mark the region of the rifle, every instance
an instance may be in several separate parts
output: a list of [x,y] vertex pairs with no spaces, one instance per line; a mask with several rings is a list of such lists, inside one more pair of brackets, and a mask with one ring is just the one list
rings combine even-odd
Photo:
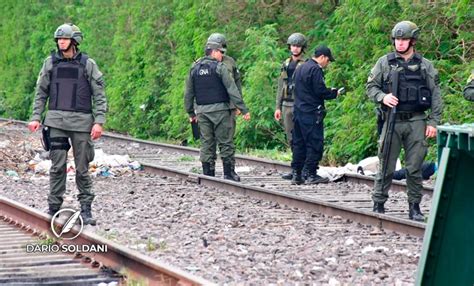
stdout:
[[194,140],[199,140],[200,138],[200,133],[199,126],[197,121],[192,121],[191,124],[192,132]]
[[[396,118],[396,105],[389,111],[388,117],[386,121],[387,127],[382,143],[381,149],[383,161],[382,168],[382,188],[384,187],[388,164],[392,142],[393,134],[395,126]],[[399,71],[395,69],[392,73],[391,80],[391,85],[389,85],[389,90],[394,96],[398,98],[398,89],[399,75]]]

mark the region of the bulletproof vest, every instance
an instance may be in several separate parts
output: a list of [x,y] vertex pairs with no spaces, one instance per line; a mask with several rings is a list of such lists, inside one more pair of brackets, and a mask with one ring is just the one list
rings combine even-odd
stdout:
[[92,91],[86,73],[86,65],[88,57],[86,54],[82,53],[73,59],[60,59],[56,57],[55,53],[52,53],[52,61],[53,67],[50,73],[49,106],[49,110],[58,110],[88,113],[92,113]]
[[199,61],[194,67],[192,71],[192,77],[194,92],[195,92],[196,102],[199,105],[206,105],[224,102],[229,102],[229,96],[225,87],[222,82],[222,80],[216,71],[218,62],[216,61]]
[[[421,57],[419,54],[415,54],[412,60],[408,62],[401,62],[396,59],[395,53],[390,53],[388,56],[388,62],[392,69],[391,74],[396,68],[401,67],[402,69],[399,73],[398,89],[396,95],[399,99],[399,103],[397,106],[397,112],[423,112],[431,107],[431,90],[428,88],[427,81],[426,71],[422,69],[421,62]],[[388,84],[387,84],[384,92],[389,93]]]
[[290,57],[283,63],[281,75],[282,76],[284,81],[285,81],[285,85],[283,88],[283,94],[282,99],[285,101],[294,101],[293,92],[294,94],[294,78],[293,76],[296,69],[300,64],[304,63],[304,61],[303,60],[291,61],[291,57]]

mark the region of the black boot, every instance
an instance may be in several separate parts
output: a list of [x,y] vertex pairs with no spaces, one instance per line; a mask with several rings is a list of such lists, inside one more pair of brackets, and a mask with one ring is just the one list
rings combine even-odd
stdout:
[[235,159],[233,159],[231,165],[232,165],[231,172],[232,176],[236,181],[240,181],[240,177],[235,171]]
[[224,173],[224,179],[231,180],[239,182],[240,181],[240,177],[236,174],[234,170],[231,162],[226,162],[228,163],[223,163]]
[[421,212],[420,208],[419,203],[409,203],[409,219],[416,221],[423,222],[424,222],[424,216]]
[[212,176],[211,169],[211,163],[206,162],[202,162],[202,164],[203,174],[208,176]]
[[385,212],[384,203],[382,203],[374,202],[373,211],[373,212],[378,213],[384,214]]
[[91,204],[81,204],[81,215],[83,219],[85,225],[96,225],[96,220],[92,218],[91,209]]
[[302,174],[301,170],[299,171],[295,169],[293,169],[292,174],[292,181],[291,183],[292,185],[297,184],[295,185],[300,185],[304,183],[304,179],[302,178]]
[[287,180],[292,180],[293,177],[293,173],[291,172],[289,173],[283,174],[281,177],[282,179]]
[[306,165],[305,164],[302,170],[302,176],[303,180],[307,180],[309,176],[309,171]]
[[60,206],[53,205],[49,205],[49,207],[48,214],[52,216],[57,212],[60,210]]
[[306,184],[311,184],[328,183],[329,181],[329,179],[324,177],[322,177],[316,174],[312,174],[311,176],[310,174],[306,180]]
[[215,177],[215,161],[214,161],[210,163],[210,174],[209,176]]

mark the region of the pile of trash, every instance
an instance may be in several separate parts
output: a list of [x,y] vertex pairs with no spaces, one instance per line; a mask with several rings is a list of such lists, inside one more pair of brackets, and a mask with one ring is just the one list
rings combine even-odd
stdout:
[[[136,161],[132,161],[128,155],[111,155],[107,154],[101,149],[95,149],[95,156],[93,161],[89,163],[89,168],[90,174],[94,177],[100,176],[105,177],[114,177],[129,173],[134,170],[141,170],[143,169],[140,163]],[[48,174],[52,164],[51,160],[47,159],[48,155],[47,151],[40,154],[36,154],[35,158],[29,162],[29,168],[34,171],[35,174]],[[73,158],[68,158],[67,167],[67,172],[68,176],[75,176],[75,164]]]

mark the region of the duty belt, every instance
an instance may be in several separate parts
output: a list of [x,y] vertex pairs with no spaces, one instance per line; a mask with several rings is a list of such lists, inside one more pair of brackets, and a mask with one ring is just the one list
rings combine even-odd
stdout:
[[408,120],[417,115],[421,115],[424,113],[420,112],[413,112],[415,113],[407,112],[399,112],[401,113],[396,113],[395,117],[397,120],[401,120],[404,121]]

